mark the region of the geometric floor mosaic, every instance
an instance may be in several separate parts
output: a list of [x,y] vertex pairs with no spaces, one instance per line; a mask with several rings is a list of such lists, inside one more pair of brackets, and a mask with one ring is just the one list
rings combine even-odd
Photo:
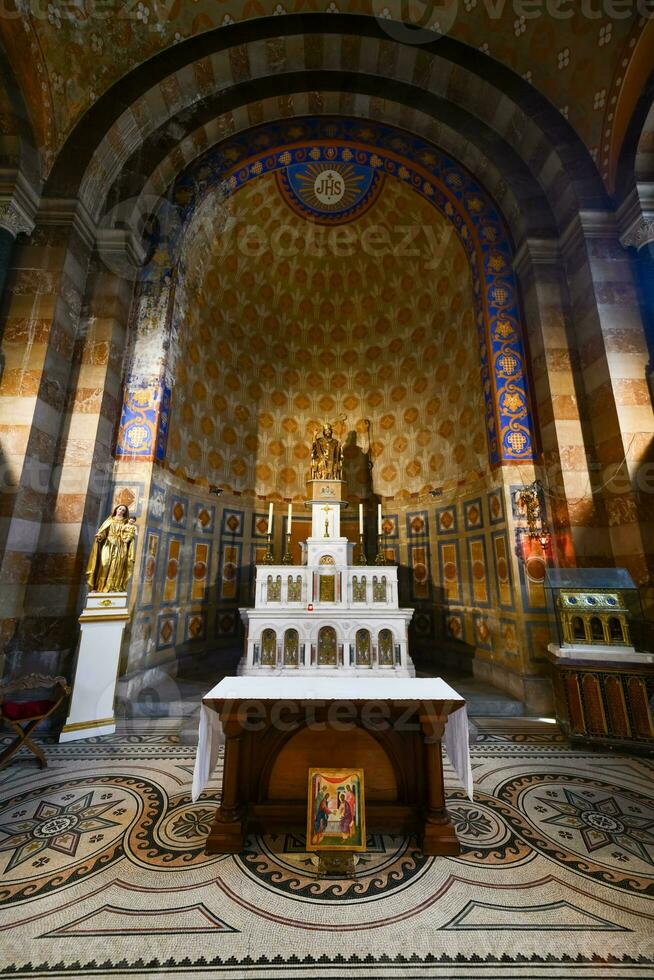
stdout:
[[446,766],[448,806],[464,848],[459,859],[425,857],[412,838],[370,835],[353,879],[319,878],[301,835],[252,837],[241,856],[206,856],[202,848],[219,799],[219,779],[214,779],[198,803],[189,799],[195,747],[180,743],[175,720],[142,722],[111,737],[46,747],[49,768],[40,772],[29,756],[20,755],[0,775],[0,977],[244,977],[250,980],[296,977],[529,978],[654,977],[654,763],[648,758],[574,750],[550,723],[508,718],[475,721],[480,733],[472,748],[475,801],[467,800],[452,770]]

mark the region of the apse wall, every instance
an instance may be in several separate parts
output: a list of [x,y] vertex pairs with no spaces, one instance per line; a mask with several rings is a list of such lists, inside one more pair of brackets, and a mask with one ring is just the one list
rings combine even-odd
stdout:
[[331,420],[345,447],[345,474],[352,501],[375,495],[400,499],[436,486],[455,486],[487,468],[488,453],[470,269],[463,247],[448,221],[409,187],[394,179],[384,179],[373,206],[344,226],[326,227],[306,220],[289,207],[273,174],[262,176],[232,195],[228,227],[217,234],[210,256],[202,236],[192,237],[183,259],[187,276],[166,463],[172,473],[205,486],[212,483],[242,494],[303,501],[313,435],[322,421]]
[[[366,502],[368,558],[375,556],[375,503],[382,501],[385,556],[400,567],[401,602],[416,609],[411,631],[412,652],[428,670],[453,665],[469,670],[473,657],[517,679],[542,658],[549,638],[542,581],[546,563],[539,554],[518,565],[513,549],[520,518],[501,472],[489,467],[479,342],[475,321],[472,277],[464,248],[445,217],[406,184],[386,177],[369,207],[339,228],[323,227],[297,212],[274,173],[249,182],[225,201],[208,201],[201,221],[189,225],[179,263],[175,314],[178,330],[166,458],[151,482],[137,598],[128,642],[131,665],[184,664],[184,671],[208,656],[216,671],[232,669],[242,647],[239,607],[253,602],[254,569],[265,553],[268,502],[275,505],[274,552],[279,559],[285,546],[287,502],[293,501],[292,559],[300,561],[298,543],[310,533],[310,520],[304,505],[312,439],[319,424],[329,419],[344,444],[349,509],[344,513],[343,532],[357,542],[357,501]],[[117,486],[114,500],[131,498],[135,486]]]

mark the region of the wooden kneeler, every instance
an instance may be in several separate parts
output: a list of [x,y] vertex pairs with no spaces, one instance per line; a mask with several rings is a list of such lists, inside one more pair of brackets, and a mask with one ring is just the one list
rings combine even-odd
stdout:
[[[24,745],[37,757],[41,768],[47,767],[47,760],[42,750],[30,737],[37,725],[55,712],[70,694],[70,687],[62,676],[53,677],[36,674],[32,674],[3,684],[0,690],[0,719],[13,729],[17,737],[0,755],[0,766],[4,765]],[[29,699],[23,696],[16,699],[15,695],[23,695],[31,691],[35,692],[47,688],[54,688],[53,697],[45,699]]]

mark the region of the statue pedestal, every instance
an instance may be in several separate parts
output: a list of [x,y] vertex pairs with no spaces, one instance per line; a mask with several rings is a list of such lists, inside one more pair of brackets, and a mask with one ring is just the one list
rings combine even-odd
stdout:
[[341,510],[349,505],[342,499],[344,484],[343,480],[324,480],[313,479],[306,482],[310,497],[304,505],[312,510],[312,534],[307,540],[307,560],[309,564],[318,563],[317,553],[325,550],[329,551],[335,559],[337,564],[347,564],[352,562],[353,545],[349,544],[347,538],[341,536],[340,528]]
[[123,630],[129,615],[127,608],[127,592],[96,593],[90,592],[84,610],[80,617],[81,635],[68,717],[60,735],[59,742],[66,742],[98,735],[110,734],[115,731],[114,700]]

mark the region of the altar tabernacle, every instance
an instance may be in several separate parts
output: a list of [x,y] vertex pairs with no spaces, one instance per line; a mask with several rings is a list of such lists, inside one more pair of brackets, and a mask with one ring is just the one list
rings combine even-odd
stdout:
[[208,852],[239,852],[248,833],[295,828],[300,831],[306,823],[306,777],[310,766],[356,766],[365,770],[367,819],[370,832],[419,833],[424,853],[458,855],[459,844],[445,806],[441,746],[443,736],[449,757],[468,795],[473,798],[465,701],[441,679],[377,678],[358,679],[356,685],[340,677],[227,677],[203,697],[193,784],[193,801],[198,799],[215,767],[223,737],[225,748],[221,805],[207,841]]

